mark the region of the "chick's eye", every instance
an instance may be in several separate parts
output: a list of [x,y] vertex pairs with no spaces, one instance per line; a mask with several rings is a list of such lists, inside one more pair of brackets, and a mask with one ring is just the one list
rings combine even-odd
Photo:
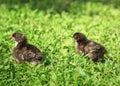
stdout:
[[76,35],[75,38],[78,38]]

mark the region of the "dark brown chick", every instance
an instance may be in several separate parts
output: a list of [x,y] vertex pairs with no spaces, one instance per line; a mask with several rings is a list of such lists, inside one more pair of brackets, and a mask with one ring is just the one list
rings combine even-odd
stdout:
[[10,38],[11,39],[15,41],[15,44],[13,52],[14,56],[14,57],[17,61],[21,63],[26,61],[32,64],[32,65],[36,65],[39,64],[42,59],[42,54],[40,50],[36,47],[35,46],[28,43],[27,42],[27,38],[25,37],[26,36],[20,33],[16,33],[18,32],[14,33],[13,34]]
[[82,53],[81,52],[85,54],[83,55],[86,55],[95,62],[102,60],[103,60],[103,57],[106,52],[106,49],[101,45],[100,44],[93,41],[87,39],[85,35],[82,33],[77,32],[73,34],[73,38],[76,40],[76,50],[78,53]]

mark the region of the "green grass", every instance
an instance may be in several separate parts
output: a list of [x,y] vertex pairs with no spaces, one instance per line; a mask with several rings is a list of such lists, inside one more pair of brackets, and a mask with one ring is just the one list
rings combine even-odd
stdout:
[[[102,0],[96,3],[95,0],[86,0],[86,2],[81,0],[81,2],[77,1],[73,1],[69,7],[65,8],[60,8],[65,5],[59,0],[55,2],[54,1],[50,2],[46,0],[41,0],[40,2],[36,1],[37,2],[25,0],[26,2],[22,3],[23,0],[15,1],[17,0],[12,0],[12,2],[5,0],[0,1],[0,86],[119,86],[120,84],[120,8],[117,4],[117,0],[115,6],[115,1],[110,3],[105,2],[106,0]],[[29,43],[36,45],[44,54],[44,59],[40,65],[34,67],[27,63],[21,64],[18,63],[14,60],[12,52],[14,45],[13,41],[9,40],[9,36],[16,32],[16,31],[24,34],[27,36]],[[75,41],[71,38],[74,32],[78,31],[84,33],[88,38],[100,43],[105,46],[108,52],[105,56],[105,63],[99,63],[95,65],[92,61],[85,59],[82,55],[78,55],[75,51],[74,44],[75,46]]]

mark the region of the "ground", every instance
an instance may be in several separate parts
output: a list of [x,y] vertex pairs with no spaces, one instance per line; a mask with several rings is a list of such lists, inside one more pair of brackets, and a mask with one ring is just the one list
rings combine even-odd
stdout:
[[[48,0],[40,0],[42,1],[36,0],[18,0],[20,1],[13,0],[9,1],[5,0],[1,0],[0,3],[0,61],[0,86],[27,86],[25,85],[32,86],[119,86],[120,84],[120,26],[120,7],[118,4],[119,0],[97,0],[99,1],[91,0],[74,0],[68,4],[67,6],[65,0],[62,3],[61,0],[51,0],[51,2]],[[9,36],[15,32],[20,32],[26,35],[29,43],[33,44],[39,48],[43,52],[44,58],[41,63],[37,66],[32,66],[27,63],[21,64],[15,61],[13,57],[13,53],[14,41],[9,40]],[[72,34],[76,32],[81,32],[85,34],[88,38],[102,44],[106,48],[108,52],[104,57],[106,62],[102,63],[100,62],[95,65],[91,60],[87,60],[82,54],[77,54],[75,50],[75,42],[72,38]]]

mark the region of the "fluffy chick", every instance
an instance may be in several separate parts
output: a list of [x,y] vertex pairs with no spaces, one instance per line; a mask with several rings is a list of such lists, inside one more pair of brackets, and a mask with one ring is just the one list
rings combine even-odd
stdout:
[[107,52],[105,48],[101,45],[100,44],[90,40],[88,40],[86,36],[82,33],[77,32],[73,34],[73,38],[76,40],[76,50],[78,53],[82,53],[81,52],[85,54],[83,55],[86,55],[95,62],[102,60],[105,53]]
[[26,61],[32,64],[32,65],[36,65],[39,64],[42,59],[43,56],[42,55],[41,51],[36,47],[35,46],[28,43],[27,42],[27,38],[25,37],[26,36],[20,33],[14,32],[16,33],[12,33],[14,34],[9,38],[15,41],[15,45],[13,51],[14,57],[18,62],[22,63]]

